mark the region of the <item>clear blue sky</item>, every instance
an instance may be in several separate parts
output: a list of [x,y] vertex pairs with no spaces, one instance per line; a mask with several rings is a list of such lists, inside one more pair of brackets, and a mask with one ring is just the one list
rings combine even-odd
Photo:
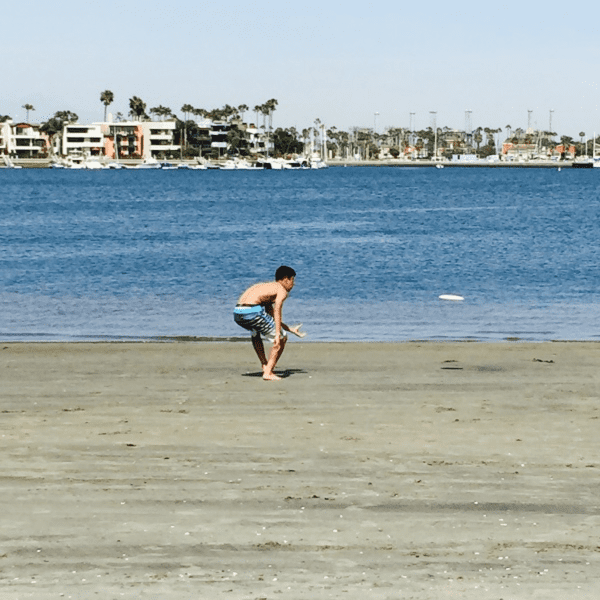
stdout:
[[83,123],[102,119],[101,91],[109,89],[116,95],[109,111],[128,114],[128,99],[137,94],[151,107],[162,104],[182,116],[180,108],[185,102],[206,110],[227,104],[255,106],[275,97],[279,103],[273,126],[308,128],[317,117],[329,127],[374,126],[376,111],[378,131],[388,126],[408,127],[410,112],[415,112],[414,126],[418,129],[432,125],[431,111],[437,111],[437,125],[464,129],[466,109],[472,110],[472,126],[527,128],[529,109],[533,128],[547,129],[550,109],[554,109],[552,127],[559,135],[600,134],[598,49],[597,32],[600,14],[599,3],[544,3],[530,0],[485,2],[466,0],[417,2],[298,0],[291,2],[264,0],[180,0],[114,1],[34,0],[3,6],[0,112],[24,121],[23,104],[30,103],[37,109],[29,116],[32,122],[41,122],[60,109],[76,112]]

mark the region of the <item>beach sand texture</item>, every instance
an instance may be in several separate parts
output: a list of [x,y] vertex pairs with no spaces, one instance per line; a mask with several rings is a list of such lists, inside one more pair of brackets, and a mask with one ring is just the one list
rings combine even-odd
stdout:
[[1,465],[0,596],[3,600],[74,598],[128,599],[399,599],[572,599],[600,597],[600,459],[598,437],[600,410],[600,343],[420,343],[380,344],[291,342],[277,370],[287,376],[280,382],[263,382],[250,343],[0,343],[2,461]]

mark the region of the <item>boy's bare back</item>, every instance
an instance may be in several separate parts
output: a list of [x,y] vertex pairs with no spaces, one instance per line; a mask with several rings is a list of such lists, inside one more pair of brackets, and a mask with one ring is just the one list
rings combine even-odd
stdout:
[[237,304],[257,305],[274,304],[278,299],[281,303],[287,298],[288,292],[280,282],[276,281],[259,283],[252,286],[245,291],[240,297]]

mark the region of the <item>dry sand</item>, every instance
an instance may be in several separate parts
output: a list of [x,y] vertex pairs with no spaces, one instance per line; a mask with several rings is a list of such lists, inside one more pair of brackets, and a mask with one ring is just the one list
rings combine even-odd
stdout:
[[2,461],[1,465],[0,596],[2,600],[75,598],[180,600],[203,599],[400,599],[597,599],[600,595],[600,483],[599,479],[600,343],[457,343],[341,344],[294,342],[288,345],[278,371],[288,376],[281,382],[262,382],[250,343],[194,343],[0,344]]

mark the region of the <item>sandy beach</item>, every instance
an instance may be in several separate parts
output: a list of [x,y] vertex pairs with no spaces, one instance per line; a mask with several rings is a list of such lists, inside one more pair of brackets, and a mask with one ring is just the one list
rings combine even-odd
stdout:
[[42,599],[310,599],[575,599],[600,597],[600,447],[600,343],[459,343],[341,344],[295,342],[289,344],[277,371],[285,376],[281,382],[263,382],[250,343],[0,343],[1,392],[2,492],[0,563],[0,596],[3,600]]

